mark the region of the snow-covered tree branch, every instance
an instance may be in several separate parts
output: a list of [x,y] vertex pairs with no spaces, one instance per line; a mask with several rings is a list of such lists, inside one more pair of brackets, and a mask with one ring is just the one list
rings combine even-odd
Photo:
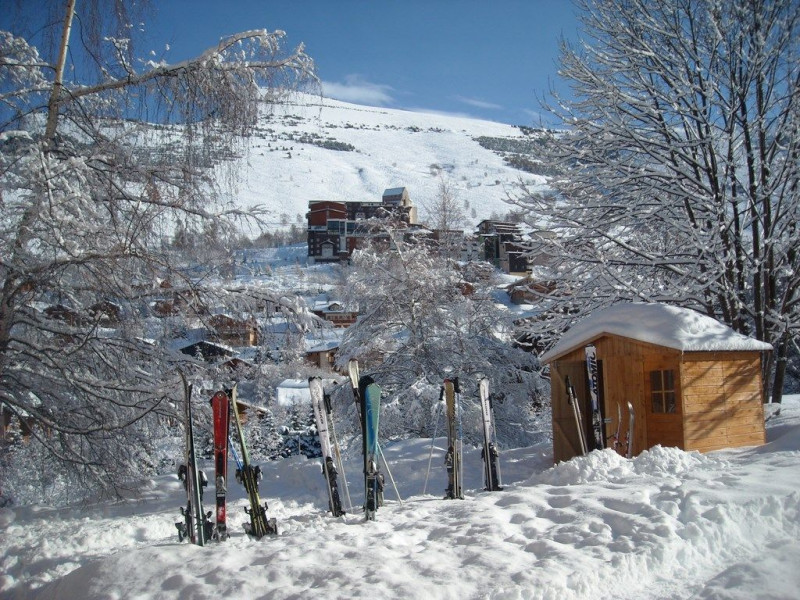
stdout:
[[800,5],[786,0],[730,1],[578,0],[586,35],[579,45],[562,44],[561,75],[572,85],[574,99],[554,97],[551,108],[568,129],[550,140],[550,159],[563,170],[552,182],[557,193],[547,198],[523,192],[516,200],[542,226],[558,236],[542,235],[537,250],[554,256],[552,278],[559,283],[557,295],[551,297],[555,314],[564,314],[562,329],[581,311],[612,303],[621,298],[668,301],[699,309],[744,332],[774,345],[766,366],[772,399],[780,401],[791,341],[800,331],[798,260],[800,203]]
[[372,374],[393,400],[382,409],[381,428],[389,435],[407,435],[410,431],[427,436],[433,433],[433,409],[439,398],[439,389],[445,377],[461,377],[467,417],[477,420],[468,430],[478,432],[479,406],[475,403],[478,375],[488,376],[497,395],[496,414],[501,441],[512,445],[521,444],[543,428],[534,426],[545,391],[538,375],[538,363],[533,355],[513,347],[511,317],[498,308],[490,281],[469,277],[454,263],[422,244],[404,241],[400,232],[393,232],[390,245],[356,251],[346,287],[349,302],[358,303],[362,317],[347,330],[336,360],[344,366],[350,358],[359,358],[363,371]]
[[[259,111],[316,79],[312,62],[301,47],[288,51],[283,48],[284,33],[255,30],[229,37],[196,58],[175,63],[139,61],[131,54],[131,41],[116,32],[137,30],[122,21],[112,35],[99,33],[108,20],[89,11],[98,6],[78,0],[65,3],[51,57],[13,32],[0,32],[0,336],[0,405],[40,428],[34,433],[52,456],[71,466],[80,479],[112,489],[122,481],[134,462],[162,425],[154,416],[173,414],[171,397],[176,395],[174,359],[153,341],[142,318],[161,281],[171,281],[188,298],[198,298],[202,291],[163,243],[179,228],[189,237],[211,231],[223,242],[240,219],[258,219],[259,211],[245,212],[216,202],[220,169],[256,124]],[[109,14],[118,19],[128,14],[125,2],[115,2]],[[100,306],[116,306],[112,326]]]

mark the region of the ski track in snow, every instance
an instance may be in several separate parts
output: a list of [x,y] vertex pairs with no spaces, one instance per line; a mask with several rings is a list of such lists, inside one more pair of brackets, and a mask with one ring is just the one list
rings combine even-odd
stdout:
[[[441,439],[437,441],[426,495],[422,495],[431,440],[413,440],[385,445],[385,454],[405,500],[398,503],[387,478],[386,503],[373,522],[365,522],[359,509],[337,520],[324,511],[327,503],[319,462],[296,458],[265,464],[261,495],[270,502],[269,515],[277,517],[280,535],[257,542],[242,533],[244,490],[231,490],[228,520],[232,538],[202,548],[178,542],[174,524],[184,493],[175,475],[147,480],[134,499],[79,508],[24,507],[0,510],[0,597],[4,599],[130,599],[307,598],[578,599],[586,598],[734,600],[756,598],[787,599],[798,597],[800,546],[800,397],[792,397],[769,424],[768,446],[702,454],[657,447],[629,461],[608,450],[549,467],[549,448],[529,447],[500,453],[506,490],[493,493],[480,492],[482,472],[479,449],[465,452],[465,500],[441,500],[446,480]],[[353,502],[361,504],[358,460],[351,456],[346,468]]]

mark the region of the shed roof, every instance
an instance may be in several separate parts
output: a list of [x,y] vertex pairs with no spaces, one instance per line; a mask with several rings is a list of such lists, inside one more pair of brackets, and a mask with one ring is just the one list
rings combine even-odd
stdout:
[[693,310],[657,303],[620,303],[594,313],[579,322],[566,332],[559,342],[541,357],[542,362],[549,362],[582,346],[603,335],[615,335],[686,352],[705,351],[760,351],[772,349],[771,345],[740,334],[716,320]]

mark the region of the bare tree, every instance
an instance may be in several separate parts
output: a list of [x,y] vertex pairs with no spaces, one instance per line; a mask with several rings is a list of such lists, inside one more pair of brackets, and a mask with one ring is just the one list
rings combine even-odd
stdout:
[[667,301],[700,309],[740,331],[771,343],[775,349],[764,365],[773,401],[780,401],[791,343],[800,330],[799,192],[800,164],[800,4],[787,0],[579,0],[586,39],[575,46],[562,42],[561,73],[574,90],[574,99],[554,97],[552,108],[569,130],[550,139],[550,158],[564,173],[551,181],[557,193],[547,197],[524,193],[517,202],[558,236],[540,238],[539,249],[551,253],[556,293],[548,298],[565,327],[579,310],[612,303],[620,298]]
[[464,205],[458,201],[458,194],[441,170],[438,174],[439,181],[437,188],[437,195],[433,198],[421,202],[428,224],[431,228],[443,231],[462,231],[467,223]]
[[439,243],[443,253],[450,257],[455,257],[460,250],[463,239],[463,231],[467,224],[466,209],[464,205],[458,201],[458,196],[456,191],[447,179],[442,170],[438,170],[439,181],[436,196],[422,201],[421,204],[428,226],[437,231],[439,238]]
[[[347,330],[337,356],[339,366],[345,366],[350,358],[358,358],[364,371],[369,372],[385,388],[390,399],[382,410],[382,428],[388,435],[433,434],[432,407],[438,399],[438,390],[445,377],[460,376],[463,381],[465,404],[471,408],[470,417],[477,419],[480,411],[475,402],[478,374],[489,377],[498,393],[497,417],[504,442],[517,445],[530,443],[532,433],[542,430],[532,425],[537,416],[535,403],[540,397],[541,386],[535,356],[513,347],[511,316],[499,309],[492,293],[494,286],[477,278],[466,280],[464,272],[423,245],[405,243],[395,231],[390,248],[358,250],[353,256],[353,269],[349,272],[345,293],[349,302],[358,304],[361,314],[357,322]],[[479,432],[477,421],[472,431]]]
[[[214,230],[222,239],[239,218],[258,218],[259,208],[248,214],[216,202],[218,166],[255,127],[260,109],[284,99],[291,90],[316,81],[312,62],[301,47],[285,52],[282,32],[250,31],[226,38],[194,59],[173,63],[134,59],[131,40],[114,32],[136,32],[127,16],[125,1],[106,5],[67,1],[51,57],[12,32],[0,32],[0,379],[0,406],[33,425],[32,434],[45,449],[81,481],[112,488],[143,463],[142,454],[160,425],[155,413],[170,414],[174,375],[170,357],[152,338],[147,322],[140,319],[154,295],[164,292],[158,282],[171,281],[172,301],[199,308],[198,286],[171,254],[163,251],[163,241],[179,229],[187,236]],[[116,26],[106,33],[100,29],[107,24]]]

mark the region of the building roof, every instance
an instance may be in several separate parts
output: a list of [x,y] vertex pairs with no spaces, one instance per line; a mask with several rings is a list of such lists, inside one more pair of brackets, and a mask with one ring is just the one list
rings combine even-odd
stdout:
[[771,345],[740,334],[716,320],[693,310],[657,303],[620,303],[594,313],[579,322],[566,332],[559,342],[541,357],[542,362],[550,362],[604,335],[614,335],[685,352],[716,351],[757,351],[772,350]]
[[402,195],[404,191],[407,188],[403,187],[398,187],[396,188],[388,188],[383,192],[383,196],[389,196]]

